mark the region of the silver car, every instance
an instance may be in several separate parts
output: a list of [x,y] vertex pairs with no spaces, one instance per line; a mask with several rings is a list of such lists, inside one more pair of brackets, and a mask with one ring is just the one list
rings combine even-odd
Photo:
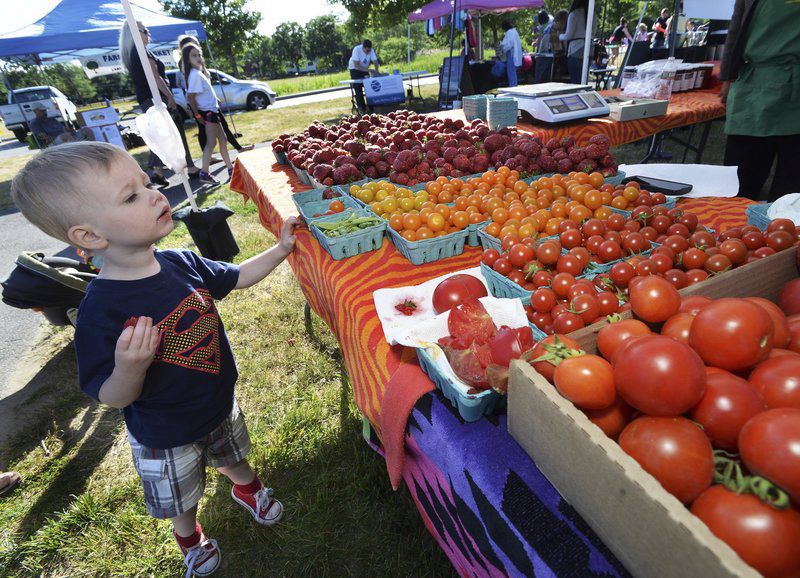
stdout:
[[[240,80],[220,71],[213,69],[209,69],[212,84],[222,109],[236,109],[259,110],[264,109],[275,102],[277,95],[266,82],[255,80]],[[188,106],[185,90],[186,83],[178,69],[166,71],[167,78],[175,100],[188,117],[192,116]]]

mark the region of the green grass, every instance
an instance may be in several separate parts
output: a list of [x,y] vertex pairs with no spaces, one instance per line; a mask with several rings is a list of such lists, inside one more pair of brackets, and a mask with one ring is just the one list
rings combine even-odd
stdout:
[[[338,82],[350,78],[349,70],[337,73],[301,76],[268,80],[270,87],[280,96],[341,86]],[[449,55],[449,51],[436,51],[422,55],[418,55],[411,63],[411,71],[417,71],[426,70],[430,73],[437,73],[444,57]],[[408,63],[406,59],[401,62],[395,62],[382,64],[380,69],[384,72],[391,72],[396,69],[402,72],[408,71]]]

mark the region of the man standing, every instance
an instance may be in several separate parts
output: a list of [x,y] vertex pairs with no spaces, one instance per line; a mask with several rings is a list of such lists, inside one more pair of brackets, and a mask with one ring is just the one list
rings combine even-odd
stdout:
[[[369,39],[365,39],[361,44],[354,47],[349,63],[349,71],[352,80],[359,80],[370,76],[369,68],[371,64],[374,64],[375,74],[379,74],[378,59],[372,47],[372,43]],[[354,85],[356,101],[359,113],[364,114],[367,109],[364,95],[363,84],[359,83]],[[369,112],[373,112],[373,107],[369,106]]]
[[40,103],[35,103],[32,108],[36,116],[30,123],[29,127],[31,132],[41,145],[47,146],[60,144],[68,142],[88,140],[89,141],[94,140],[93,134],[91,128],[85,127],[77,132],[67,127],[54,118],[48,117],[46,108]]
[[661,10],[660,16],[656,20],[652,28],[655,32],[653,48],[661,48],[665,46],[666,36],[670,14],[669,10],[666,7]]

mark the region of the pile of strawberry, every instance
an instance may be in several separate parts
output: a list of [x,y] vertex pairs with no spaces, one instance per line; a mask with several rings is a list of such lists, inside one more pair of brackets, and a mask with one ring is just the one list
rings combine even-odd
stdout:
[[800,278],[789,282],[781,290],[776,303],[758,297],[713,299],[697,296],[682,298],[675,287],[658,276],[639,277],[630,290],[632,311],[636,318],[606,324],[597,334],[598,355],[586,355],[575,341],[564,335],[551,336],[539,343],[529,355],[533,367],[635,460],[746,561],[765,576],[800,576],[800,397]]
[[512,328],[505,326],[498,328],[480,301],[474,298],[467,298],[460,305],[450,309],[447,322],[449,335],[440,339],[438,343],[443,350],[451,367],[458,378],[471,387],[468,393],[473,394],[491,388],[503,394],[507,391],[508,368],[511,361],[520,357],[533,348],[534,340],[530,327]]

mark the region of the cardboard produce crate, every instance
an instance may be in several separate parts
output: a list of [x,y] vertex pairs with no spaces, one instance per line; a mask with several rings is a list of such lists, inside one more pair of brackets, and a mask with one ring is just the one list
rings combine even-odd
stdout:
[[[743,562],[733,550],[712,534],[708,528],[606,435],[527,363],[514,360],[511,367],[508,395],[508,427],[511,434],[563,496],[581,515],[633,575],[651,578],[704,577],[756,577],[761,575]],[[774,300],[781,286],[797,276],[795,249],[790,249],[682,290],[681,294],[720,297],[759,296]],[[595,351],[596,330],[585,332],[577,338],[586,349]]]

